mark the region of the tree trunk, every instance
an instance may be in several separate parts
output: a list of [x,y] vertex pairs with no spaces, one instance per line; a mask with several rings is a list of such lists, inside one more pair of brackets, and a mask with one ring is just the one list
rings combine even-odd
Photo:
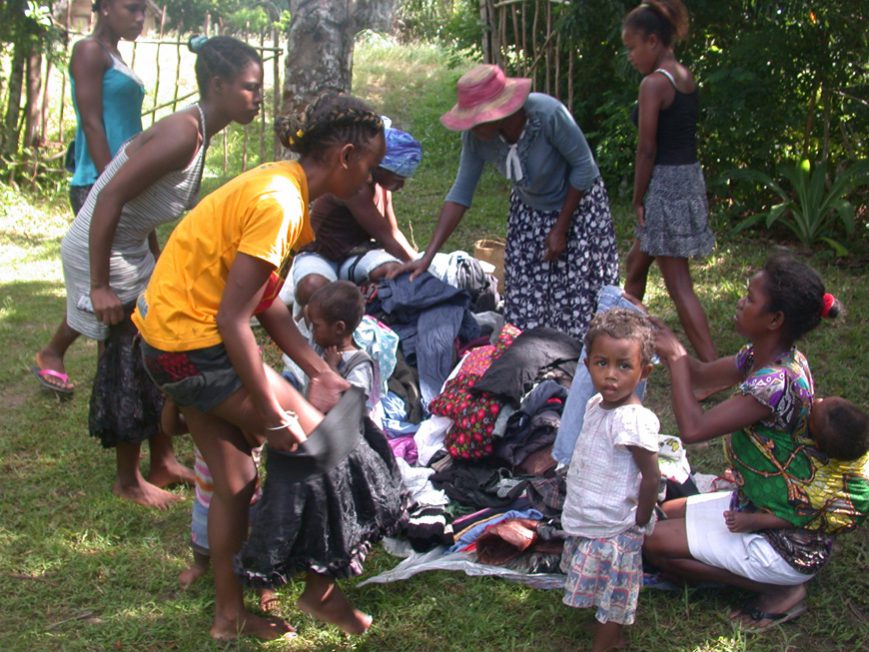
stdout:
[[283,87],[282,109],[284,113],[299,113],[317,96],[326,91],[350,92],[351,84],[351,72],[355,26],[351,12],[351,3],[347,0],[291,0],[290,9],[292,18],[289,26],[285,81]]
[[23,46],[16,44],[13,55],[10,76],[8,83],[9,91],[3,131],[3,151],[7,154],[11,154],[17,151],[18,143],[18,131],[21,101],[21,97],[26,59]]
[[42,56],[40,52],[32,51],[27,58],[26,67],[27,76],[25,116],[24,147],[36,147],[40,146],[41,126],[41,115],[42,77],[41,73],[42,61]]
[[387,29],[391,26],[395,0],[290,0],[291,22],[288,31],[288,42],[285,80],[283,86],[282,109],[283,114],[299,113],[320,94],[327,91],[350,92],[352,80],[352,62],[355,35],[363,28]]

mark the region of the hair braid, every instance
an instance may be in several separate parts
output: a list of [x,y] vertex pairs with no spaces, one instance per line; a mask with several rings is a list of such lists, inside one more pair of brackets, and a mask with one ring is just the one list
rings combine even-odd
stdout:
[[329,93],[321,96],[308,106],[301,121],[289,116],[281,116],[276,119],[275,129],[283,145],[299,155],[314,155],[330,146],[343,143],[351,143],[360,148],[365,146],[370,139],[383,131],[383,122],[380,116],[374,112],[362,101],[351,96],[333,93]]

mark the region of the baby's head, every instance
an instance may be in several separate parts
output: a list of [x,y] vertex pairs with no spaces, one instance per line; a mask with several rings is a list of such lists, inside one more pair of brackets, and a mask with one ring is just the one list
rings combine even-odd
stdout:
[[631,309],[617,308],[596,315],[591,322],[585,338],[586,356],[585,362],[596,390],[602,394],[606,407],[616,407],[631,401],[634,391],[641,380],[647,377],[651,369],[651,360],[654,353],[654,335],[651,322],[643,315]]
[[832,458],[845,461],[853,461],[863,456],[869,449],[869,417],[859,408],[850,402],[840,397],[828,397],[824,399],[816,398],[813,404],[810,416],[809,429],[820,450]]
[[312,295],[305,309],[315,342],[321,347],[344,346],[350,342],[352,334],[361,321],[364,314],[364,299],[358,287],[349,281],[335,281],[320,288]]

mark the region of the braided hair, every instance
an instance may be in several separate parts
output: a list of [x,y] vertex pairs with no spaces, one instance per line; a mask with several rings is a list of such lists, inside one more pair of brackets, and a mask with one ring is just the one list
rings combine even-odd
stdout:
[[349,143],[360,149],[365,148],[373,137],[383,133],[384,128],[383,119],[364,102],[352,96],[332,92],[322,95],[308,107],[301,118],[290,116],[279,116],[275,122],[275,130],[282,144],[293,152],[301,156],[310,156],[317,157],[319,153],[330,147]]
[[648,0],[635,7],[626,17],[623,22],[623,29],[635,30],[647,37],[651,34],[655,34],[664,46],[668,47],[675,41],[682,41],[688,36],[689,20],[688,12],[681,0]]
[[195,70],[198,89],[201,97],[205,97],[210,80],[214,77],[219,77],[224,80],[231,81],[251,63],[261,64],[260,56],[254,48],[239,40],[229,36],[223,36],[207,37],[199,35],[191,37],[188,41],[188,49],[197,55]]

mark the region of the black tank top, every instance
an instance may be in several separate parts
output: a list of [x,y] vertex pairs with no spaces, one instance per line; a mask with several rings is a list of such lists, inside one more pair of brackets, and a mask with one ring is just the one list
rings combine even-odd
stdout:
[[[699,95],[697,89],[690,93],[682,93],[676,88],[675,81],[669,72],[663,69],[654,71],[664,74],[674,87],[675,97],[670,106],[659,111],[656,139],[657,147],[655,165],[683,165],[697,162],[696,131],[699,109]],[[631,119],[638,126],[638,103],[632,108]]]

